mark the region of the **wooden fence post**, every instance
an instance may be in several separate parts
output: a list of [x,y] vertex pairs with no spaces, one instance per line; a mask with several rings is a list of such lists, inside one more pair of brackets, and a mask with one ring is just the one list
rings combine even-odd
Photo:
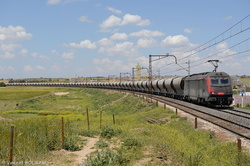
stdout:
[[87,120],[88,130],[90,130],[90,125],[89,116],[88,107],[86,108]]
[[9,158],[10,156],[9,161],[9,166],[12,166],[13,165],[12,161],[13,163],[13,147],[14,133],[14,126],[11,126],[10,141],[10,154]]
[[63,146],[65,145],[64,142],[64,118],[62,116],[62,149],[66,148]]
[[115,115],[113,113],[113,123],[115,126]]
[[241,139],[239,137],[237,140],[238,148],[238,152],[241,152]]
[[102,111],[100,111],[100,130],[102,127]]
[[197,117],[195,117],[195,129],[197,129],[198,128]]

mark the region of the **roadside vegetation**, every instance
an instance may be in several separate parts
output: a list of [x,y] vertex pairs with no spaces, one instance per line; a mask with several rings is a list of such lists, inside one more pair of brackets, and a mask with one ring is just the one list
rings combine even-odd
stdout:
[[[77,151],[83,148],[86,144],[86,140],[81,137],[95,137],[99,139],[95,146],[96,151],[88,155],[88,159],[78,165],[87,166],[133,165],[137,164],[144,165],[164,165],[205,166],[218,165],[246,166],[250,165],[250,157],[244,149],[240,154],[235,143],[223,142],[216,139],[213,133],[199,130],[195,131],[193,127],[188,123],[186,119],[175,115],[171,110],[158,107],[153,103],[149,103],[145,100],[134,96],[114,91],[109,91],[94,89],[70,88],[26,87],[7,87],[0,90],[0,161],[6,165],[9,160],[9,156],[10,126],[15,126],[15,131],[14,138],[13,161],[27,163],[31,161],[43,162],[48,165],[67,165],[71,166],[74,161],[75,156],[69,158],[64,155],[58,155],[54,152],[60,151],[62,147],[61,131],[62,117],[64,118],[65,144],[65,150],[70,151]],[[159,119],[159,123],[149,124],[144,117],[150,117],[155,119]],[[88,129],[86,114],[86,107],[89,111],[90,124]],[[67,94],[59,95],[55,95],[59,92],[68,92]],[[100,116],[102,112],[102,126],[100,126]]]
[[0,87],[6,87],[6,84],[4,82],[0,82]]

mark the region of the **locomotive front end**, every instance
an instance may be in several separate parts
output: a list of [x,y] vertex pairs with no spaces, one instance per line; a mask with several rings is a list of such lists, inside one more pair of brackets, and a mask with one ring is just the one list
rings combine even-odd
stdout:
[[208,99],[209,105],[223,107],[227,107],[232,104],[233,99],[232,94],[232,88],[231,79],[229,75],[223,72],[212,72],[214,73],[210,73],[206,79],[207,89],[208,95]]

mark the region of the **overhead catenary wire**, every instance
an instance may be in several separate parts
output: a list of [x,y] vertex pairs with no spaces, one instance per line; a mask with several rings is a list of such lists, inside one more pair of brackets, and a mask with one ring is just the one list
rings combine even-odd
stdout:
[[[210,48],[219,44],[222,42],[226,41],[231,38],[235,37],[243,33],[248,31],[250,28],[250,27],[247,27],[243,29],[242,25],[243,21],[247,21],[246,20],[250,15],[250,14],[245,17],[229,28],[215,37],[201,45],[195,48],[181,54],[174,54],[177,56],[189,54],[179,59],[178,60],[178,64],[183,64],[187,62],[183,62],[183,60],[194,55],[209,49]],[[170,63],[164,64],[164,66],[160,66],[153,69],[153,72],[155,72],[159,70],[159,69],[162,70],[169,67],[173,66],[175,64],[172,62]],[[229,50],[244,43],[249,40],[249,38],[247,39],[242,41],[224,50]],[[223,52],[223,50],[221,51],[211,55],[206,56],[200,59],[195,61],[200,61],[204,59],[207,59],[211,57],[219,54]],[[233,28],[234,28],[238,25],[241,25],[240,30],[232,34],[231,31],[232,33]],[[226,37],[225,36],[226,33],[229,32],[230,30],[230,35]],[[218,41],[215,40],[217,39],[222,36],[222,39]],[[185,68],[181,67],[183,70],[187,70]],[[213,45],[209,43],[213,42],[214,41]],[[191,68],[193,66],[192,64]],[[175,70],[178,71],[180,70]],[[173,70],[172,72],[174,72]],[[164,75],[164,72],[163,73]]]
[[[228,57],[238,55],[245,53],[250,52],[250,49],[246,50],[239,52],[228,55],[218,59],[218,60],[222,60],[220,59]],[[178,68],[180,69],[172,70],[167,72],[161,73],[163,74],[175,73],[174,72],[185,70],[182,68]],[[191,65],[190,67],[194,68],[198,66],[204,65],[204,64],[208,62],[202,62],[204,63],[200,63],[195,65]],[[223,60],[225,61],[229,61],[229,59],[227,60]],[[249,55],[248,53],[247,55]]]

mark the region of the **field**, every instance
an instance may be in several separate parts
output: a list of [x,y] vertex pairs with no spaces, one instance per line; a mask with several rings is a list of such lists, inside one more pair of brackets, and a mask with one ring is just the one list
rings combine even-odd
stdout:
[[[216,139],[214,133],[199,130],[195,131],[185,118],[181,118],[173,113],[171,110],[158,107],[153,103],[149,103],[145,100],[138,98],[133,95],[110,91],[91,89],[72,88],[32,87],[7,87],[0,89],[0,161],[4,165],[8,165],[10,147],[10,127],[14,126],[14,136],[13,163],[17,163],[25,165],[63,165],[67,166],[76,165],[137,165],[183,165],[196,166],[203,165],[214,166],[240,165],[245,166],[250,165],[250,156],[244,151],[239,154],[236,143],[224,142]],[[79,155],[82,149],[86,151],[88,143],[92,139],[96,140],[90,154],[85,161],[79,161]],[[64,150],[62,150],[62,116],[64,120]],[[145,117],[150,117],[160,120],[156,123],[152,124],[148,123]],[[89,116],[89,124],[87,118],[87,107]]]
[[245,83],[249,85],[250,85],[250,78],[241,78],[240,80]]

